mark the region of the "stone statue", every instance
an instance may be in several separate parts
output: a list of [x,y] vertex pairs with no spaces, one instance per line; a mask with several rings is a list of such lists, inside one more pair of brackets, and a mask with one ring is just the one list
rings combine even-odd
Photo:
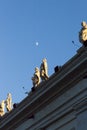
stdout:
[[48,67],[46,58],[45,57],[42,61],[40,68],[40,76],[42,80],[43,81],[48,79],[49,78],[48,73]]
[[82,21],[84,22],[81,23],[82,27],[79,33],[79,40],[84,46],[86,44],[87,46],[87,26],[86,22]]
[[5,101],[3,99],[2,102],[0,104],[0,116],[3,116],[5,113],[4,108],[5,110]]
[[6,102],[6,108],[8,112],[12,110],[12,98],[11,93],[8,93],[7,98],[5,104]]
[[32,78],[34,88],[35,87],[37,87],[39,85],[40,81],[40,72],[38,67],[36,67],[35,70],[34,76]]

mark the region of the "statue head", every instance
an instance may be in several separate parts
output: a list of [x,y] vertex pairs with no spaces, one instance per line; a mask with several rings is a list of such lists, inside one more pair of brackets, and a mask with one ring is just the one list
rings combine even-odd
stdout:
[[7,96],[10,97],[11,97],[11,93],[8,93]]
[[86,27],[87,25],[85,21],[84,21],[80,24],[84,27]]
[[37,67],[35,67],[35,72],[38,72],[39,70],[39,68]]
[[47,62],[47,59],[45,58],[41,61],[43,62]]

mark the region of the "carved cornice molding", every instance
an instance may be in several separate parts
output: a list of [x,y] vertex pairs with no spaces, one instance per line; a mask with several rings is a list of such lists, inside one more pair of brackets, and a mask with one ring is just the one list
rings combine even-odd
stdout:
[[[0,127],[6,128],[10,128],[9,123],[13,126],[14,126],[21,123],[22,122],[28,119],[30,116],[38,111],[49,102],[50,102],[57,97],[61,95],[66,91],[72,87],[81,80],[82,80],[85,75],[87,71],[87,53],[84,52],[87,52],[87,49],[83,50],[84,51],[79,51],[79,53],[77,54],[72,58],[65,64],[62,67],[59,73],[54,73],[47,81],[42,83],[36,88],[34,92],[30,92],[28,96],[16,107],[18,108],[13,109],[10,113],[4,116],[0,121]],[[75,106],[81,106],[81,104],[84,105],[82,101],[81,103],[74,104],[74,110],[78,110],[78,107]]]
[[73,105],[73,109],[75,110],[77,116],[79,113],[83,113],[82,112],[87,110],[87,96],[85,96],[85,97],[78,101]]

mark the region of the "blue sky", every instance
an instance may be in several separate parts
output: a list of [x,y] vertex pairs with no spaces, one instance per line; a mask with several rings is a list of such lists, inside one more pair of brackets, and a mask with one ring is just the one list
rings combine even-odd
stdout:
[[[71,58],[75,55],[77,50],[82,46],[80,42],[79,44],[78,37],[78,32],[80,31],[81,27],[81,23],[83,20],[87,22],[87,0],[0,0],[0,101],[4,99],[5,100],[9,91],[12,95],[13,100],[13,104],[21,101],[26,97],[25,92],[22,87],[26,87],[24,88],[28,91],[31,91],[32,85],[31,77],[32,77],[34,72],[34,68],[37,66],[39,67],[41,63],[43,58],[46,57],[48,62],[49,71],[49,75],[52,75],[54,72],[54,67],[57,65],[62,65],[64,64]],[[77,46],[73,45],[72,41],[74,41],[76,45]],[[38,44],[40,45],[36,46],[36,42],[40,43]]]

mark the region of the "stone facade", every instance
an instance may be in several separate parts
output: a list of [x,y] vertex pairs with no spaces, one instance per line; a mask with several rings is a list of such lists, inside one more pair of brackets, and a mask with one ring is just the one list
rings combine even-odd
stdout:
[[55,72],[47,81],[40,83],[38,87],[33,91],[31,91],[27,97],[13,109],[10,113],[3,116],[0,120],[0,130],[87,130],[87,81],[87,48],[85,47],[81,47],[77,52],[77,54],[61,67],[60,71]]

